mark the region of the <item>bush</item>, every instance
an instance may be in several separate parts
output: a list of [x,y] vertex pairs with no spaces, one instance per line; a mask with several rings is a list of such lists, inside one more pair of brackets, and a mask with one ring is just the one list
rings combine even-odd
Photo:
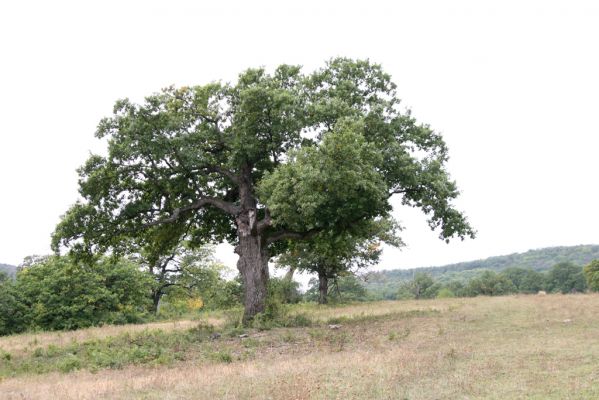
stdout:
[[471,280],[467,285],[464,292],[469,296],[479,296],[477,295],[496,296],[503,295],[516,292],[516,288],[512,282],[504,276],[491,271],[485,271],[482,275]]
[[546,287],[548,291],[553,292],[569,293],[576,292],[583,292],[586,288],[586,281],[582,267],[567,262],[557,264],[548,271]]
[[151,282],[148,276],[139,270],[135,264],[127,261],[114,261],[105,257],[91,264],[76,263],[71,257],[47,257],[40,262],[24,268],[17,274],[16,289],[27,307],[29,327],[53,330],[75,329],[108,323],[128,323],[141,321],[146,308]]
[[500,273],[500,275],[510,280],[514,285],[518,293],[536,293],[545,288],[545,278],[543,274],[529,268],[527,269],[516,267],[512,267],[504,270]]
[[0,335],[4,335],[23,332],[27,328],[29,321],[28,308],[23,302],[20,292],[16,289],[13,281],[8,279],[0,282]]
[[436,297],[439,298],[452,298],[456,297],[454,293],[448,288],[444,287],[439,290]]
[[283,278],[273,277],[275,278],[270,278],[268,288],[270,297],[275,298],[280,302],[284,304],[293,304],[298,303],[301,299],[301,294],[299,291],[299,283],[296,281]]
[[437,292],[441,289],[441,285],[435,282],[430,274],[422,273],[416,273],[411,281],[402,282],[398,291],[397,298],[400,299],[410,299],[433,298],[437,296]]
[[583,271],[588,287],[593,291],[599,291],[599,258],[598,260],[594,260],[590,263],[584,267]]

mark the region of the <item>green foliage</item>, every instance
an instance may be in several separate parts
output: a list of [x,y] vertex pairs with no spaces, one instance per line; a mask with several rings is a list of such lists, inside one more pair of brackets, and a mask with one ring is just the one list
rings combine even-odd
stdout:
[[592,261],[584,267],[583,271],[589,288],[594,291],[599,291],[599,259]]
[[[29,353],[24,353],[11,357],[4,357],[4,363],[0,353],[0,378],[17,374],[38,374],[56,371],[67,372],[83,369],[94,371],[102,369],[120,369],[128,365],[169,365],[186,357],[186,353],[197,349],[207,341],[214,330],[209,326],[198,325],[198,327],[185,331],[164,332],[160,330],[147,330],[134,334],[127,333],[112,337],[81,342],[74,341],[63,346],[51,345],[44,349],[38,348]],[[211,354],[207,354],[207,358],[222,362],[230,362],[223,356],[215,357]],[[226,354],[225,349],[219,352]]]
[[17,276],[16,288],[28,309],[28,318],[31,327],[45,329],[74,329],[107,323],[127,323],[140,321],[145,310],[151,283],[146,274],[142,273],[136,265],[124,260],[115,261],[108,258],[102,258],[91,264],[77,263],[72,258],[55,256],[22,269]]
[[545,276],[540,272],[530,269],[525,269],[516,267],[512,267],[502,271],[500,274],[512,282],[519,293],[536,293],[545,288]]
[[299,302],[303,298],[299,290],[299,282],[285,278],[271,277],[269,281],[268,296],[275,299],[279,302],[283,304],[294,304]]
[[[361,280],[352,274],[348,274],[335,279],[329,279],[329,301],[332,303],[344,303],[356,301],[363,301],[368,300],[367,293]],[[308,301],[317,301],[319,295],[318,284],[318,280],[313,278],[309,282],[309,287],[303,297]]]
[[486,270],[498,272],[511,268],[523,269],[529,272],[523,277],[517,279],[523,279],[522,283],[515,283],[519,291],[526,293],[533,293],[544,288],[545,282],[538,273],[548,270],[556,264],[562,262],[571,262],[577,265],[586,265],[595,259],[599,259],[599,245],[581,245],[566,247],[553,247],[535,250],[503,256],[492,257],[482,260],[452,264],[443,266],[411,269],[399,269],[369,273],[365,285],[373,299],[394,299],[397,292],[402,282],[411,280],[414,274],[420,272],[429,274],[437,281],[445,285],[455,285],[459,282],[465,284],[474,278],[479,276]]
[[289,314],[289,306],[298,302],[302,299],[298,289],[299,285],[296,281],[283,278],[271,278],[269,282],[269,291],[264,312],[257,315],[252,322],[253,327],[261,330],[265,330],[277,327],[307,326],[311,323],[302,314]]
[[473,279],[468,283],[465,289],[465,293],[469,296],[479,296],[477,295],[496,296],[509,294],[515,292],[516,288],[512,282],[506,277],[491,271],[485,271],[481,276]]
[[231,363],[233,360],[231,353],[226,351],[217,351],[219,352],[212,353],[211,356],[212,359],[218,362],[227,363]]
[[540,272],[548,270],[556,264],[562,262],[569,262],[579,265],[586,265],[595,259],[599,259],[599,245],[579,245],[581,246],[558,247],[551,247],[503,256],[490,257],[483,260],[472,261],[435,267],[404,269],[398,269],[369,273],[366,287],[372,292],[381,292],[388,293],[390,289],[396,290],[400,282],[412,279],[413,275],[418,272],[428,273],[434,278],[442,282],[457,281],[464,283],[477,276],[484,270],[499,272],[514,267],[533,270]]
[[[382,252],[381,242],[397,247],[403,244],[398,236],[399,226],[395,221],[389,218],[385,218],[352,224],[352,227],[340,232],[333,230],[325,230],[316,235],[312,239],[290,244],[286,252],[277,259],[277,267],[288,267],[293,270],[305,271],[318,274],[319,280],[325,280],[335,282],[337,278],[355,273],[360,269],[377,262]],[[326,302],[328,292],[323,291],[321,301]]]
[[141,264],[146,272],[150,274],[154,280],[151,293],[152,301],[152,311],[160,317],[165,318],[181,317],[186,314],[197,314],[198,309],[209,310],[234,307],[240,304],[242,293],[242,289],[239,280],[228,281],[224,278],[232,272],[214,258],[214,246],[203,246],[191,248],[188,243],[183,243],[166,256],[162,256],[156,253],[144,252],[140,255],[129,257]]
[[547,276],[546,287],[548,291],[553,292],[569,293],[574,292],[583,292],[586,288],[586,281],[583,272],[583,268],[572,263],[565,262],[557,264],[550,269]]
[[290,313],[292,305],[281,303],[278,297],[269,294],[266,303],[265,311],[256,315],[252,322],[251,326],[256,329],[261,330],[269,330],[274,328],[287,327],[307,327],[312,325],[312,321],[307,316],[300,312]]
[[[463,297],[484,295],[489,296],[495,296],[516,293],[532,294],[545,289],[549,291],[567,293],[584,291],[586,287],[585,275],[587,281],[591,282],[598,276],[599,262],[593,262],[587,266],[583,275],[582,268],[570,263],[559,263],[545,273],[529,269],[514,267],[505,269],[500,273],[488,270],[476,270],[457,272],[450,272],[437,278],[425,273],[417,273],[412,280],[401,282],[395,298],[400,299]],[[376,298],[376,294],[370,296]]]
[[333,226],[337,227],[350,221],[373,218],[385,211],[389,211],[386,186],[382,176],[374,168],[382,162],[381,155],[374,144],[366,141],[360,133],[364,127],[348,120],[337,123],[333,131],[325,134],[322,143],[318,146],[303,148],[289,155],[290,159],[288,163],[281,166],[271,173],[266,173],[258,189],[260,195],[268,205],[274,221],[274,226],[287,226],[294,230],[303,230]]
[[409,299],[432,298],[436,297],[439,289],[439,285],[435,283],[431,275],[424,273],[416,273],[411,281],[407,281],[403,283],[400,286],[397,296],[398,299]]
[[28,313],[28,309],[24,302],[21,294],[17,289],[14,282],[7,278],[3,280],[0,278],[0,335],[5,335],[24,331],[28,327],[30,317]]
[[453,291],[450,289],[446,287],[442,287],[438,292],[436,297],[439,298],[452,298],[456,297]]

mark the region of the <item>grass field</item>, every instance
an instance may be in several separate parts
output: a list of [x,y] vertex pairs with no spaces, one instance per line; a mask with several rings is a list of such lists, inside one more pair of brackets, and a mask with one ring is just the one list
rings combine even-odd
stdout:
[[[366,303],[336,307],[300,306],[293,308],[289,313],[303,316],[303,327],[277,328],[263,331],[228,328],[225,320],[214,314],[195,329],[192,321],[136,326],[96,328],[68,333],[29,334],[0,338],[0,399],[7,399],[412,399],[599,399],[599,295],[547,295]],[[329,323],[341,324],[340,329],[330,329]],[[215,331],[223,334],[218,338],[210,338]]]

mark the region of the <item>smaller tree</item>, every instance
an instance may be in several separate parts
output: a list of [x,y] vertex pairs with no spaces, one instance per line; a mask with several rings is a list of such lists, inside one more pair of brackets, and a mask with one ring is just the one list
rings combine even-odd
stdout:
[[[214,246],[201,246],[193,249],[186,243],[181,240],[174,240],[165,247],[159,244],[147,245],[140,253],[129,257],[135,262],[139,263],[152,278],[153,282],[150,295],[151,303],[150,311],[155,314],[158,312],[158,307],[161,300],[166,294],[171,293],[171,297],[190,296],[193,291],[201,291],[205,301],[209,296],[214,298],[224,267],[214,259]],[[179,294],[172,293],[180,288]]]
[[440,288],[440,285],[436,284],[431,275],[426,273],[419,272],[415,274],[411,281],[402,282],[398,291],[398,299],[412,299],[431,298],[436,297],[437,293]]
[[546,284],[547,290],[551,292],[560,292],[564,294],[575,292],[583,292],[586,288],[586,280],[581,267],[569,262],[564,262],[556,264],[548,272]]
[[[340,276],[329,280],[329,292],[326,299],[336,303],[354,302],[357,301],[363,301],[367,300],[367,291],[358,277],[350,272],[345,272]],[[305,294],[305,299],[309,301],[318,301],[320,297],[320,283],[319,279],[313,278],[309,282],[309,288]]]
[[530,268],[526,269],[517,267],[511,267],[502,271],[500,275],[510,280],[516,288],[516,291],[520,293],[536,293],[539,291],[544,289],[545,285],[545,278],[543,274]]
[[324,304],[328,302],[329,282],[336,282],[339,277],[351,275],[360,269],[364,268],[377,262],[382,251],[381,241],[398,247],[403,244],[396,234],[401,229],[396,222],[390,219],[364,221],[354,224],[343,231],[329,230],[319,233],[309,240],[290,244],[287,252],[280,256],[277,261],[277,265],[284,267],[289,267],[291,271],[297,270],[306,271],[317,274],[318,278],[319,303]]
[[497,296],[504,295],[516,292],[516,288],[512,282],[504,276],[498,274],[493,271],[485,271],[478,277],[474,278],[468,282],[465,291],[469,296],[476,296],[480,295],[489,296]]
[[204,308],[210,309],[225,308],[240,305],[243,294],[243,289],[238,275],[237,279],[227,280],[224,277],[232,272],[224,265],[214,259],[214,248],[209,248],[204,248],[202,252],[193,252],[182,258],[179,265],[180,269],[180,273],[177,277],[176,282],[176,286],[181,290],[187,293],[189,297],[199,297],[203,300]]
[[599,291],[599,259],[592,261],[584,267],[583,271],[588,287],[593,291]]

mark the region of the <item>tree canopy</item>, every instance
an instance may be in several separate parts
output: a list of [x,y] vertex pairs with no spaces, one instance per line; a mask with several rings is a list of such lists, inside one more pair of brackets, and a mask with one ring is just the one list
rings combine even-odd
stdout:
[[195,245],[226,240],[234,244],[239,257],[238,266],[245,286],[245,321],[264,310],[268,277],[268,260],[286,248],[289,240],[304,239],[324,230],[341,232],[365,221],[387,217],[391,209],[389,197],[400,194],[403,203],[423,210],[432,229],[437,229],[442,239],[473,236],[474,232],[463,215],[451,204],[458,194],[457,186],[444,168],[449,155],[442,137],[427,125],[418,123],[408,110],[401,110],[395,84],[381,66],[367,61],[336,58],[319,70],[305,74],[299,66],[281,65],[271,73],[262,68],[245,70],[234,83],[212,83],[200,86],[169,88],[148,97],[140,105],[125,99],[116,102],[113,116],[101,120],[95,136],[108,139],[107,156],[92,155],[79,170],[81,199],[64,215],[53,236],[53,248],[57,251],[65,245],[80,254],[110,251],[118,253],[147,248],[164,255],[184,239]]

